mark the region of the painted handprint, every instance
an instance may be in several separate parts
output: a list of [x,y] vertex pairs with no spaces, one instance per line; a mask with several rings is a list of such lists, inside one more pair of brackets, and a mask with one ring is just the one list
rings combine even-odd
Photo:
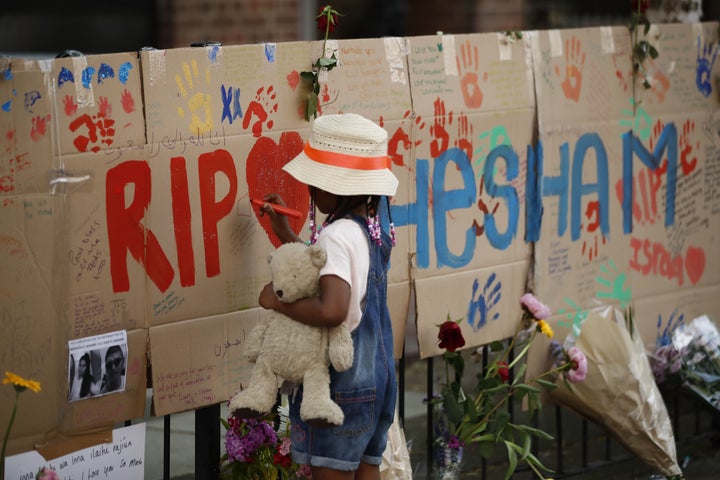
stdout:
[[437,158],[448,149],[449,143],[449,134],[446,128],[446,124],[452,124],[453,113],[449,112],[449,119],[446,114],[445,105],[439,96],[434,103],[434,109],[435,115],[433,124],[430,128],[430,132],[433,139],[430,145],[430,153],[433,158]]
[[469,161],[472,161],[473,149],[473,144],[472,140],[473,134],[473,127],[468,118],[465,114],[460,114],[458,117],[458,122],[457,126],[458,130],[458,137],[455,142],[455,146],[464,151],[467,156]]
[[697,156],[693,153],[694,148],[699,150],[700,144],[698,140],[693,146],[695,122],[691,120],[686,120],[683,125],[682,132],[679,137],[678,143],[680,154],[680,161],[683,174],[686,176],[690,175],[697,167]]
[[[472,46],[468,40],[465,44],[461,45],[461,53],[460,57],[456,57],[457,66],[461,77],[460,83],[464,101],[467,107],[476,109],[481,107],[483,102],[483,92],[479,83],[480,78],[478,72],[480,67],[479,60],[479,49],[477,45]],[[487,80],[487,71],[483,76],[483,80]]]
[[670,91],[671,83],[669,78],[651,57],[646,60],[646,68],[648,73],[645,80],[650,83],[650,94],[647,99],[659,104],[663,103],[669,90]]
[[[585,53],[581,48],[581,43],[579,39],[574,36],[566,40],[565,51],[566,64],[565,73],[565,78],[561,84],[565,97],[570,100],[577,102],[579,101],[582,84],[582,78],[584,65],[586,57]],[[556,64],[555,69],[557,75],[562,76],[560,69]]]
[[634,98],[630,97],[629,100],[632,108],[628,109],[623,109],[621,113],[623,117],[619,122],[622,127],[631,129],[634,135],[644,142],[650,139],[652,119],[645,109],[640,104],[636,102]]
[[588,315],[587,311],[582,310],[579,305],[578,305],[570,299],[566,298],[565,302],[572,308],[569,310],[563,308],[559,309],[558,313],[565,316],[570,321],[568,322],[562,320],[558,321],[558,325],[570,329],[572,334],[575,338],[579,337],[581,328]]
[[625,273],[619,272],[614,262],[610,260],[607,267],[605,264],[600,267],[601,272],[606,275],[604,277],[600,276],[596,278],[596,282],[609,290],[603,291],[599,290],[596,294],[597,298],[601,299],[605,299],[613,301],[618,301],[623,309],[629,305],[632,295],[630,287],[627,285],[628,279]]
[[[400,166],[406,166],[404,159],[405,155],[410,152],[411,146],[418,146],[422,141],[419,134],[416,141],[412,142],[409,134],[400,125],[388,140],[388,155],[393,164]],[[414,120],[416,130],[421,130],[425,128],[425,123],[419,115]],[[402,118],[406,119],[410,117],[411,111],[407,110]],[[382,115],[379,120],[380,126],[384,127],[384,120]]]
[[[191,132],[199,136],[212,131],[213,125],[210,96],[199,91],[195,92],[195,88],[199,87],[200,73],[196,61],[192,60],[190,64],[184,61],[182,67],[183,73],[183,77],[176,73],[175,80],[180,94],[187,104],[191,119],[189,126]],[[176,111],[181,118],[186,118],[186,113],[184,108],[179,106]],[[206,84],[210,85],[210,77],[209,68],[205,69],[205,78]],[[198,114],[201,110],[205,117],[203,120]]]
[[269,112],[277,112],[278,104],[276,101],[276,92],[271,84],[265,91],[265,87],[260,87],[256,93],[255,100],[251,101],[247,108],[243,121],[243,128],[247,129],[253,117],[258,117],[252,126],[252,132],[254,137],[260,137],[263,130],[263,124],[266,124],[267,128],[272,129],[274,122],[269,117]]
[[663,327],[662,315],[658,314],[656,343],[656,348],[666,345],[672,344],[672,337],[675,330],[676,329],[684,324],[684,314],[682,313],[678,314],[677,307],[670,315],[667,320],[667,324]]
[[600,203],[596,200],[588,202],[585,212],[585,218],[587,219],[587,223],[582,226],[589,233],[594,234],[592,240],[583,240],[582,249],[582,255],[587,257],[591,261],[598,256],[600,244],[605,244],[606,240],[602,232],[597,232],[600,225]]
[[714,42],[703,45],[702,38],[698,36],[697,43],[696,83],[697,88],[704,97],[709,97],[712,91],[711,74],[720,46]]
[[497,279],[497,275],[493,272],[486,281],[481,293],[479,290],[479,279],[474,279],[472,289],[472,297],[469,303],[468,308],[467,321],[474,331],[478,331],[482,327],[487,324],[488,320],[497,320],[499,313],[493,311],[497,305],[502,295],[501,290],[502,286],[501,282]]

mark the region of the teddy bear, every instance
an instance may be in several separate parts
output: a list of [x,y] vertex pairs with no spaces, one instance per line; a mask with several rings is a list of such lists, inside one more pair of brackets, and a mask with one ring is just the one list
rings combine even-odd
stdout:
[[[304,422],[314,426],[340,426],[344,420],[344,415],[340,407],[331,399],[329,386],[330,382],[329,364],[341,373],[352,366],[354,353],[353,342],[350,331],[344,323],[336,327],[317,327],[305,325],[275,311],[271,311],[268,318],[256,325],[252,330],[246,343],[245,356],[253,365],[249,384],[230,399],[229,410],[235,416],[241,418],[252,418],[270,412],[277,399],[278,384],[283,380],[303,385],[303,396],[299,413]],[[322,248],[297,242],[284,244],[268,255],[268,259],[274,291],[280,301],[290,303],[300,299],[319,295],[319,273],[326,260],[326,253]]]

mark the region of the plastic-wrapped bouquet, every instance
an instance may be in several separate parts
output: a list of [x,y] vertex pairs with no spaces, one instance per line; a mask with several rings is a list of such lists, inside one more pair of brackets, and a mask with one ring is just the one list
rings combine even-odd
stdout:
[[257,419],[244,419],[233,417],[220,420],[226,429],[225,440],[225,453],[221,459],[221,478],[229,478],[233,480],[253,480],[257,479],[270,480],[279,480],[295,478],[311,478],[310,469],[308,465],[300,465],[293,462],[290,455],[290,425],[288,415],[287,398],[283,397],[282,401],[278,407],[277,412]]
[[703,315],[686,324],[680,324],[668,335],[662,337],[655,352],[650,355],[654,377],[659,385],[682,385],[694,392],[714,408],[720,411],[720,334],[717,327],[707,315]]
[[667,477],[682,478],[682,473],[677,461],[675,441],[670,418],[653,376],[644,347],[639,335],[633,334],[631,309],[624,313],[613,307],[602,307],[588,312],[581,326],[575,327],[562,344],[569,352],[572,347],[580,347],[585,355],[587,374],[584,382],[573,385],[572,390],[559,388],[550,391],[550,398],[555,402],[574,411],[604,428],[632,453]]

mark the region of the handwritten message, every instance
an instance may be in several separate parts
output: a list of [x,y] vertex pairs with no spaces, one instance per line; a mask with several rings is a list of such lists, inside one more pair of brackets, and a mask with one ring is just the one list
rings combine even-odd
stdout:
[[116,479],[121,480],[143,479],[144,475],[146,423],[142,423],[134,425],[114,430],[112,442],[93,446],[47,461],[36,451],[31,451],[6,458],[5,480],[25,480],[34,479],[40,468],[53,469],[62,480]]

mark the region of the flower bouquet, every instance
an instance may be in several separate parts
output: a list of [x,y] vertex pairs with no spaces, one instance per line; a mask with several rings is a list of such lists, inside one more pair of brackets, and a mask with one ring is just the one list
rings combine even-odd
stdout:
[[704,315],[693,320],[688,324],[681,324],[672,331],[671,335],[662,337],[657,349],[650,357],[653,372],[655,379],[659,385],[680,385],[692,391],[716,410],[720,410],[720,335],[716,326],[708,316]]
[[[530,416],[541,407],[539,396],[542,391],[538,386],[554,390],[557,386],[545,378],[554,374],[571,374],[569,381],[582,381],[584,358],[579,350],[573,350],[574,359],[567,355],[548,370],[531,379],[525,379],[526,364],[524,359],[536,335],[541,334],[552,338],[552,330],[545,320],[552,312],[531,294],[526,294],[521,299],[524,315],[515,336],[505,342],[494,342],[490,344],[491,358],[483,372],[479,373],[477,385],[472,392],[465,392],[462,383],[465,363],[462,354],[458,350],[466,344],[458,321],[447,320],[439,328],[438,338],[440,347],[444,349],[445,381],[441,388],[441,394],[427,401],[433,405],[435,444],[435,470],[436,478],[446,479],[457,478],[461,469],[463,449],[466,444],[476,444],[485,458],[490,457],[498,446],[506,448],[508,460],[507,479],[513,474],[519,462],[525,462],[541,479],[548,470],[530,451],[533,436],[545,439],[553,439],[550,435],[540,429],[511,421],[508,403],[513,397],[517,401],[527,400]],[[511,371],[515,374],[511,380]]]
[[285,480],[293,478],[311,478],[310,466],[293,463],[290,454],[290,426],[288,414],[287,399],[284,395],[276,413],[257,419],[245,419],[230,417],[221,421],[226,430],[225,439],[225,453],[221,459],[221,479],[244,480]]
[[563,345],[566,349],[574,346],[582,349],[587,361],[587,374],[585,382],[573,386],[572,391],[565,389],[550,390],[550,398],[604,428],[624,447],[665,476],[679,477],[683,474],[677,462],[674,436],[668,412],[656,384],[640,336],[631,334],[631,310],[625,315],[611,307],[589,311],[581,326],[568,335]]

